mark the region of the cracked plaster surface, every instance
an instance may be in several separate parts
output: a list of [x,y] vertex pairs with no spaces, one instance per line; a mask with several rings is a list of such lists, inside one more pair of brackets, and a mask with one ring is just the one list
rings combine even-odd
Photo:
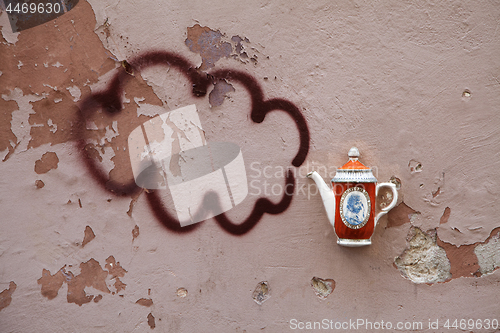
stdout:
[[394,260],[395,264],[402,274],[404,276],[415,283],[426,283],[430,284],[438,282],[444,282],[451,278],[450,270],[451,266],[444,249],[436,244],[436,231],[425,233],[418,228],[411,228],[409,234],[409,247],[399,256]]
[[477,257],[480,268],[480,272],[483,274],[491,273],[495,270],[500,267],[500,231],[496,232],[498,233],[493,234],[488,241],[483,244],[480,244],[475,247],[474,251]]

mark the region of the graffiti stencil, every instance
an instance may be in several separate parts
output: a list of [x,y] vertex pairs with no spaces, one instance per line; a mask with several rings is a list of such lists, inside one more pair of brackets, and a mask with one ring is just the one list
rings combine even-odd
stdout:
[[[124,86],[138,73],[147,68],[154,66],[167,66],[175,69],[190,81],[193,97],[202,98],[206,95],[208,86],[217,81],[223,80],[241,84],[251,97],[251,106],[250,119],[256,123],[262,123],[269,112],[276,111],[286,112],[294,121],[300,138],[298,151],[290,164],[295,167],[302,165],[308,153],[310,137],[306,121],[298,108],[291,102],[285,99],[275,98],[266,100],[260,86],[253,77],[240,71],[227,69],[214,71],[209,74],[197,71],[191,63],[181,56],[167,51],[152,51],[125,62],[126,66],[119,69],[104,90],[88,96],[80,105],[78,139],[77,144],[85,164],[97,182],[107,190],[117,195],[133,195],[142,189],[135,180],[124,183],[110,180],[103,169],[98,166],[96,162],[85,148],[86,142],[84,127],[90,116],[99,110],[109,114],[117,114],[121,112],[123,103],[122,99]],[[203,207],[209,207],[210,212],[202,212],[198,215],[190,216],[191,223],[181,223],[178,217],[174,217],[164,205],[157,190],[152,189],[145,191],[148,203],[158,221],[169,230],[175,232],[188,232],[194,230],[200,224],[191,224],[198,219],[206,219],[211,215],[224,230],[233,235],[242,235],[251,230],[262,218],[264,214],[279,214],[287,210],[291,203],[295,187],[295,177],[290,169],[284,178],[285,188],[291,189],[285,192],[278,203],[273,203],[269,199],[261,197],[256,201],[252,211],[244,221],[232,222],[224,213],[227,209],[221,205],[220,193],[224,193],[223,189],[219,191],[202,192],[204,197],[196,199],[209,204]],[[225,184],[229,193],[231,189],[226,178],[221,184]],[[153,173],[165,169],[153,167]],[[158,180],[157,184],[163,184],[161,178],[151,178]],[[228,194],[232,199],[231,205],[235,204],[234,196]],[[164,175],[163,179],[168,182],[168,176]],[[219,149],[227,150],[229,145]]]

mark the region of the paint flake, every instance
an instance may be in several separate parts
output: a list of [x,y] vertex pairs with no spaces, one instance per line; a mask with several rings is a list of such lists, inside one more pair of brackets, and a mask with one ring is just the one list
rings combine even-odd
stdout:
[[134,240],[138,237],[140,232],[139,231],[139,226],[137,225],[136,224],[132,231],[133,240]]
[[106,267],[110,272],[106,271],[100,266],[99,262],[92,258],[86,262],[82,262],[79,266],[80,270],[80,274],[76,275],[71,271],[66,271],[66,266],[62,267],[57,273],[51,275],[49,270],[43,269],[42,273],[42,277],[37,280],[38,284],[42,284],[41,291],[42,295],[50,300],[56,297],[64,282],[68,285],[67,297],[67,302],[82,305],[93,301],[97,303],[102,298],[101,294],[94,299],[94,295],[89,295],[85,290],[86,287],[91,287],[107,294],[111,293],[106,283],[106,279],[110,274],[115,280],[115,287],[118,292],[124,289],[126,285],[117,277],[122,277],[127,271],[120,266],[119,262],[116,262],[113,256],[108,257]]
[[155,321],[155,317],[151,314],[153,313],[149,313],[147,317],[148,321],[148,324],[152,330],[153,329],[156,327]]
[[388,212],[388,222],[385,228],[397,227],[411,222],[412,216],[416,214],[421,214],[414,210],[403,202],[401,203]]
[[73,98],[73,102],[78,102],[80,99],[82,94],[80,89],[78,86],[74,85],[74,86],[66,88],[69,92]]
[[38,284],[42,284],[41,290],[41,294],[46,297],[50,300],[55,298],[58,294],[58,292],[62,285],[66,280],[65,276],[63,273],[64,267],[57,272],[53,275],[51,275],[49,270],[43,269],[41,278],[37,280]]
[[[116,290],[116,293],[118,293],[126,288],[126,284],[121,281],[117,276],[115,280],[114,286]],[[120,295],[118,296],[122,296],[124,295]]]
[[233,92],[235,91],[234,87],[230,84],[228,83],[224,80],[220,80],[215,83],[214,84],[214,89],[210,92],[209,97],[209,102],[211,106],[219,106],[223,104],[224,100],[227,96],[228,93]]
[[43,174],[53,169],[57,169],[58,164],[59,162],[59,158],[58,158],[56,153],[54,152],[48,152],[44,154],[43,154],[41,158],[35,162],[35,166],[34,169],[37,174]]
[[218,31],[214,31],[207,27],[201,27],[198,23],[196,25],[187,29],[187,38],[185,43],[189,48],[192,51],[201,55],[202,59],[202,63],[200,67],[201,70],[206,70],[212,68],[218,60],[224,57],[229,57],[232,51],[232,46],[230,43],[222,41],[223,34]]
[[110,275],[111,273],[112,278],[123,277],[127,272],[122,266],[121,268],[120,262],[116,262],[114,256],[110,256],[106,259],[106,263],[105,267],[108,271]]
[[136,304],[138,304],[142,306],[149,307],[153,305],[153,303],[152,299],[146,298],[142,298],[138,300],[137,299]]
[[0,311],[10,305],[10,304],[12,300],[12,295],[18,286],[13,282],[15,281],[11,281],[9,285],[9,288],[4,290],[0,293]]
[[82,247],[83,247],[95,238],[95,235],[91,227],[87,225],[84,232],[84,238],[82,243]]

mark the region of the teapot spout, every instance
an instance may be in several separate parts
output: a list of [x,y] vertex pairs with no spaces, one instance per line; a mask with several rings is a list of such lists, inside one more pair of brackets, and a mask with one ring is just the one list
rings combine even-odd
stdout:
[[330,223],[334,228],[335,224],[334,225],[335,218],[335,196],[332,189],[328,186],[322,178],[316,171],[313,171],[309,173],[308,172],[307,177],[313,179],[317,186],[319,190],[328,219]]

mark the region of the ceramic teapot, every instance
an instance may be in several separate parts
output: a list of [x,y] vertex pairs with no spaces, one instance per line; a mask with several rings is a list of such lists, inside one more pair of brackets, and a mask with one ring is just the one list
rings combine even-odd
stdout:
[[[331,180],[333,189],[330,188],[316,171],[308,173],[307,177],[312,178],[315,182],[319,190],[329,221],[333,227],[338,238],[337,243],[343,246],[355,247],[369,245],[376,225],[381,216],[387,213],[396,205],[398,194],[395,184],[391,183],[383,183],[377,184],[377,180],[373,175],[372,170],[364,165],[358,159],[359,155],[359,151],[356,147],[352,147],[348,153],[349,159],[347,163],[337,170],[335,177]],[[380,188],[387,187],[392,191],[392,200],[389,205],[380,209],[379,213],[375,216],[376,199]]]

